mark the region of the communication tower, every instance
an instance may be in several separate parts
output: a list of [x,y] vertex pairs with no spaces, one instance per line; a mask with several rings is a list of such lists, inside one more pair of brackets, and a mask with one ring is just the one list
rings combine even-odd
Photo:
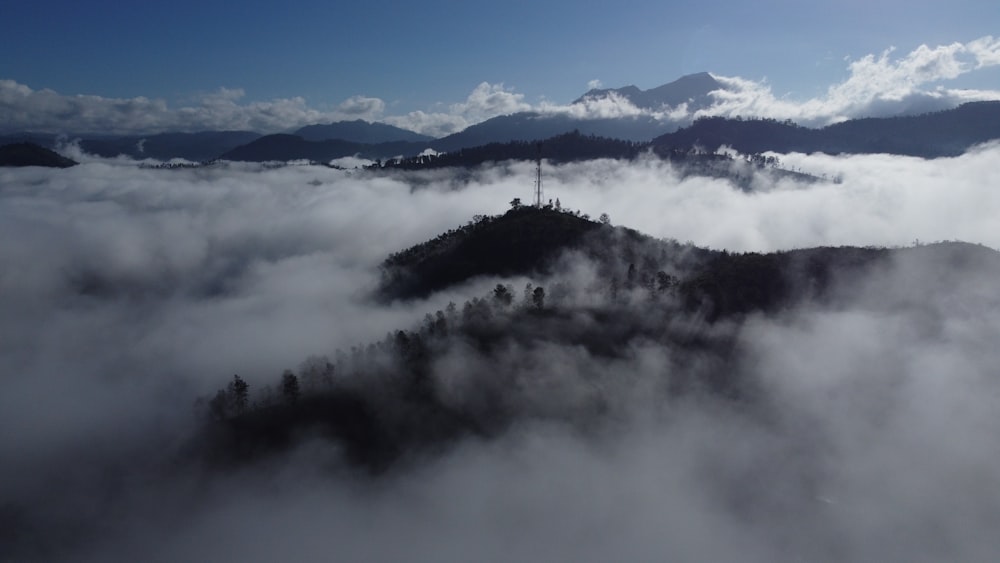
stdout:
[[536,199],[535,203],[535,207],[540,209],[542,206],[542,192],[541,169],[541,165],[542,143],[538,141],[537,146],[536,169],[535,192]]

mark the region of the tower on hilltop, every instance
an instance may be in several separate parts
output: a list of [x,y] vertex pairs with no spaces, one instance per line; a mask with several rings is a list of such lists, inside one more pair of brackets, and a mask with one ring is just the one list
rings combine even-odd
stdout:
[[541,161],[542,143],[538,141],[537,145],[536,168],[535,191],[535,207],[540,209],[542,206],[542,193],[541,170]]

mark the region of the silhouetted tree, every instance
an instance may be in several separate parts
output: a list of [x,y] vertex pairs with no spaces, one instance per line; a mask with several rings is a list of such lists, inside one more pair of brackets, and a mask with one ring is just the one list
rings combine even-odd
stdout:
[[228,395],[234,410],[236,414],[240,414],[244,413],[248,405],[249,385],[239,376],[234,374],[233,379],[228,386]]
[[505,286],[501,284],[498,284],[493,291],[494,300],[502,306],[509,306],[513,300],[513,296],[510,290]]
[[220,389],[212,399],[208,403],[208,411],[211,418],[215,420],[222,420],[226,418],[228,413],[228,399],[225,391]]
[[281,385],[282,393],[285,401],[290,404],[295,404],[299,398],[300,392],[298,379],[294,373],[290,370],[285,370],[282,376],[282,381]]
[[532,291],[532,303],[536,309],[544,309],[545,292],[543,287],[539,286]]

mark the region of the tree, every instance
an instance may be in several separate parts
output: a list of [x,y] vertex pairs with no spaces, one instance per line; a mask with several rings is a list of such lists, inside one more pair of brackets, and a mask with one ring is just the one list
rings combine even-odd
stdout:
[[520,208],[522,205],[521,199],[519,198],[515,198],[510,201],[511,208],[515,210]]
[[282,376],[282,382],[281,384],[282,394],[286,402],[290,404],[295,404],[299,397],[300,391],[298,379],[294,373],[290,370],[285,370]]
[[208,412],[211,418],[218,421],[225,419],[228,413],[226,392],[220,389],[212,399],[208,403]]
[[611,221],[609,215],[606,213],[602,213],[599,217],[599,222],[604,225],[610,225]]
[[532,291],[532,301],[535,308],[540,310],[544,308],[545,291],[543,287],[539,286]]
[[513,300],[513,296],[510,290],[505,286],[501,284],[497,284],[493,291],[494,300],[499,304],[506,307],[510,305]]
[[249,386],[242,378],[234,374],[233,379],[228,386],[228,396],[236,414],[244,414],[248,404]]
[[674,287],[678,284],[677,278],[668,274],[661,270],[656,273],[656,290],[662,292]]

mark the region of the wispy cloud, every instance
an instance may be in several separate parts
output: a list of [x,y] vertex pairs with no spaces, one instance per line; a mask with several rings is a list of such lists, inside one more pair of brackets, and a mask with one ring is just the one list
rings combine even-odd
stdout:
[[846,80],[829,88],[824,96],[802,101],[794,101],[775,96],[769,84],[735,77],[715,77],[727,87],[714,93],[716,103],[694,115],[756,116],[789,119],[808,125],[822,125],[853,118],[933,111],[953,107],[963,102],[1000,99],[1000,90],[984,91],[947,88],[943,83],[979,69],[1000,64],[1000,40],[987,36],[964,44],[958,43],[933,47],[922,45],[902,57],[894,58],[895,49],[888,49],[877,56],[870,54],[848,64],[849,75]]

